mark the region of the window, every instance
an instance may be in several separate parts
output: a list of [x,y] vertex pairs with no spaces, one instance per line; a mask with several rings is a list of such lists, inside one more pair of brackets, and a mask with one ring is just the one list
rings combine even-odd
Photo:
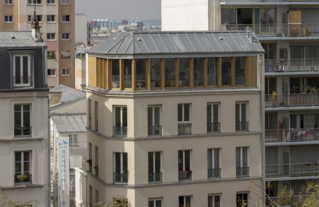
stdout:
[[89,160],[86,161],[89,163],[89,171],[92,172],[92,143],[89,142]]
[[162,199],[151,199],[150,198],[148,207],[162,207]]
[[47,33],[47,40],[55,40],[55,33]]
[[117,183],[127,183],[128,181],[128,176],[127,161],[128,161],[127,157],[127,153],[114,153],[114,182]]
[[23,152],[15,152],[15,165],[14,181],[16,184],[19,183],[23,183],[30,182],[32,181],[31,168],[31,151],[25,151]]
[[120,76],[119,61],[118,59],[113,59],[112,62],[112,88],[120,88]]
[[48,51],[47,54],[48,59],[56,59],[56,51]]
[[265,101],[267,102],[271,102],[272,100],[272,93],[275,91],[277,91],[277,82],[276,77],[266,77],[265,80]]
[[148,157],[149,175],[149,182],[162,182],[162,168],[161,170],[162,162],[162,153],[160,152],[150,152],[148,153]]
[[275,24],[276,20],[275,18],[276,10],[274,9],[260,9],[260,21],[261,33],[267,33],[267,34],[271,33],[275,33],[276,29],[275,28]]
[[6,15],[4,19],[5,23],[12,23],[13,21],[13,16],[11,15],[7,16]]
[[222,196],[218,195],[209,195],[208,198],[208,207],[220,207],[221,205],[220,203],[221,199],[220,197]]
[[127,107],[115,107],[114,128],[114,136],[127,136]]
[[99,191],[97,190],[95,190],[95,203],[98,203],[99,201]]
[[179,196],[179,207],[191,207],[191,196]]
[[239,177],[247,177],[249,176],[248,153],[248,147],[237,147],[236,150],[236,176]]
[[62,22],[70,22],[70,15],[62,15]]
[[14,135],[17,136],[30,136],[31,134],[31,117],[31,105],[14,105],[14,124],[15,122],[14,129]]
[[66,5],[70,4],[70,0],[61,0],[62,2],[61,3],[62,5]]
[[222,85],[225,86],[230,86],[231,84],[231,57],[223,57],[222,60]]
[[165,87],[173,87],[177,86],[175,84],[175,59],[165,59]]
[[159,106],[149,106],[148,109],[148,135],[157,135],[161,136],[162,134],[161,117],[161,107]]
[[47,0],[47,4],[55,4],[55,0]]
[[194,86],[204,86],[204,65],[203,67],[204,62],[204,58],[194,58]]
[[78,147],[78,139],[77,134],[69,134],[69,140],[70,146],[74,147]]
[[[42,15],[38,15],[37,14],[36,19],[38,22],[42,22]],[[28,15],[27,17],[27,21],[30,22],[32,21],[31,17],[32,19],[31,15]]]
[[217,86],[217,75],[216,64],[217,58],[207,58],[207,74],[208,82],[207,80],[208,86]]
[[62,33],[62,40],[70,40],[70,33]]
[[249,122],[247,122],[247,104],[245,103],[236,103],[236,131],[248,131],[248,126]]
[[161,59],[151,59],[151,73],[150,71],[151,80],[150,87],[153,88],[157,87],[161,87]]
[[14,56],[14,60],[13,64],[14,70],[14,78],[13,76],[14,82],[14,86],[30,86],[31,84],[31,66],[30,55],[25,54],[17,55],[19,54],[15,55]]
[[219,104],[208,104],[207,107],[207,132],[220,132],[219,114]]
[[132,88],[132,60],[126,59],[124,61],[124,88]]
[[291,60],[291,66],[317,66],[319,55],[319,46],[317,45],[306,45],[302,46],[298,45],[292,45],[291,48],[290,56]]
[[95,131],[98,131],[98,102],[95,102]]
[[219,178],[221,177],[220,160],[220,149],[208,149],[208,178]]
[[276,59],[276,43],[263,43],[262,46],[264,48],[265,52],[265,60],[272,59],[270,60]]
[[95,146],[95,166],[94,167],[95,171],[95,175],[98,176],[98,163],[99,165],[98,157],[99,155],[98,148],[99,147]]
[[190,115],[190,104],[178,104],[178,134],[180,135],[184,135],[191,134],[191,130]]
[[136,88],[146,88],[146,59],[136,59]]
[[91,110],[91,99],[88,99],[88,127],[91,128],[92,127],[91,122],[91,115],[92,117]]
[[61,51],[61,58],[64,59],[70,58],[71,54],[71,51]]
[[13,4],[13,0],[5,0],[4,3],[6,5],[12,5]]
[[179,176],[179,180],[191,180],[192,178],[191,161],[191,150],[180,150],[182,151],[178,151],[178,162]]
[[47,69],[48,73],[47,75],[50,76],[54,76],[52,77],[56,76],[56,69]]
[[70,69],[62,69],[62,76],[69,76],[70,74]]
[[55,22],[55,15],[47,15],[47,22]]
[[237,207],[247,207],[249,206],[248,197],[248,193],[241,193],[236,195],[237,199],[236,198],[237,202]]
[[42,0],[28,0],[28,4],[42,4]]
[[239,86],[237,85],[244,86],[245,84],[245,57],[236,57],[235,60],[235,85]]
[[179,61],[179,86],[182,87],[189,87],[190,85],[190,80],[189,59],[187,58],[180,58]]

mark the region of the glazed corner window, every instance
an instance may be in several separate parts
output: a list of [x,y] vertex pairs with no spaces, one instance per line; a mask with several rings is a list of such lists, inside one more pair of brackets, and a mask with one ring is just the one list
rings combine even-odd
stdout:
[[13,16],[11,15],[7,16],[5,16],[4,19],[5,22],[8,23],[12,23],[13,21]]
[[14,169],[15,167],[14,180],[15,184],[23,183],[27,183],[32,181],[31,169],[31,151],[25,151],[23,152],[16,152],[14,153],[15,157],[14,160],[15,158]]
[[62,22],[70,22],[70,15],[62,15]]
[[215,58],[207,58],[207,74],[208,82],[208,86],[217,86],[217,74],[216,65],[217,65],[216,63],[217,59]]
[[248,153],[248,147],[237,147],[236,150],[236,177],[247,177],[249,176]]
[[70,0],[61,0],[61,4],[67,5],[70,4]]
[[146,88],[146,59],[136,59],[136,87],[137,89],[142,88]]
[[50,59],[56,59],[56,52],[54,51],[48,51],[47,54],[47,58]]
[[124,62],[124,88],[132,88],[132,60],[130,59],[125,59]]
[[230,86],[231,84],[231,57],[223,57],[222,60],[222,85],[226,86]]
[[116,106],[118,107],[115,107],[114,125],[114,136],[127,136],[127,107],[120,106]]
[[175,81],[175,59],[165,59],[165,87],[174,87],[176,86]]
[[247,104],[245,103],[236,103],[236,131],[248,131],[247,112]]
[[55,0],[47,0],[47,4],[55,4]]
[[151,66],[150,71],[151,69],[150,73],[151,79],[150,87],[153,88],[157,87],[161,87],[161,59],[151,59]]
[[14,105],[14,135],[17,136],[31,136],[31,130],[32,128],[30,123],[31,111],[31,105]]
[[182,58],[180,59],[179,60],[179,86],[182,87],[189,87],[190,85],[190,68],[189,70],[190,63],[189,65],[190,59],[186,58]]
[[179,151],[178,152],[178,162],[179,176],[179,180],[191,180],[192,178],[191,161],[191,150],[181,150]]
[[220,202],[221,200],[220,195],[209,195],[208,198],[208,207],[219,207],[221,206]]
[[219,114],[219,105],[217,104],[208,104],[207,107],[207,132],[220,132]]
[[4,4],[7,5],[12,5],[13,4],[13,0],[5,0]]
[[14,59],[13,66],[14,70],[13,73],[14,75],[13,80],[14,86],[31,86],[31,66],[30,55],[14,55]]
[[47,15],[47,22],[55,22],[55,15]]
[[112,88],[120,88],[120,74],[119,61],[121,60],[115,59],[113,59],[112,62]]
[[70,69],[62,69],[62,76],[69,76],[70,74]]
[[42,4],[42,0],[28,0],[28,4]]
[[179,196],[179,207],[191,207],[191,196]]
[[62,40],[70,40],[70,33],[62,33]]
[[204,62],[204,58],[194,58],[194,86],[204,86],[204,65],[203,67]]
[[70,58],[71,54],[71,51],[62,51],[61,54],[61,58],[64,59]]
[[48,73],[46,74],[49,76],[56,76],[56,69],[47,69]]
[[47,40],[55,40],[55,33],[47,33]]

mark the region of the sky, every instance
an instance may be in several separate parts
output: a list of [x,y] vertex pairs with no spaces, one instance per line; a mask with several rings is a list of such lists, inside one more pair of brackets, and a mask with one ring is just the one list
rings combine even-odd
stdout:
[[137,19],[135,18],[144,19],[161,19],[161,0],[75,0],[75,9],[76,13],[84,13],[88,16],[88,20],[99,19]]

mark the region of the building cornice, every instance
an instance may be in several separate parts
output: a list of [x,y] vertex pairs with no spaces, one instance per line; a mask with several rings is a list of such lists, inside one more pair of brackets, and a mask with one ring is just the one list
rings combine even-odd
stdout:
[[21,189],[36,188],[40,188],[44,187],[43,185],[35,184],[29,184],[31,185],[26,185],[10,186],[0,186],[0,189],[3,190],[17,190]]
[[24,141],[41,141],[45,139],[43,138],[36,138],[26,137],[24,138],[20,138],[4,139],[0,139],[0,142],[9,142]]

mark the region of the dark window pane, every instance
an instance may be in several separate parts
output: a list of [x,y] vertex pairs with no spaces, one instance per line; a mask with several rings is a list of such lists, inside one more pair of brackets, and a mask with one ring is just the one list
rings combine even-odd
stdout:
[[124,60],[124,88],[132,88],[132,60]]
[[123,107],[123,127],[126,127],[127,125],[127,107]]
[[154,122],[155,126],[160,126],[161,125],[160,122],[160,107],[155,107],[154,112],[155,110],[155,116],[154,120],[155,118],[155,124]]
[[213,207],[220,207],[220,196],[215,196],[215,206]]
[[155,171],[156,173],[160,173],[161,171],[161,163],[160,158],[161,160],[160,156],[161,158],[161,153],[159,152],[155,152]]
[[150,74],[151,78],[151,88],[157,87],[161,87],[161,59],[151,59],[151,70]]
[[165,87],[175,87],[175,59],[165,59]]
[[149,152],[148,154],[149,164],[149,173],[154,173],[153,168],[153,152]]
[[219,149],[214,149],[214,169],[218,169],[219,167]]
[[212,149],[208,149],[208,169],[213,169],[212,162],[212,152],[213,150]]
[[127,157],[127,153],[123,153],[123,172],[126,173],[127,173],[127,161],[128,163]]
[[161,202],[161,200],[156,200],[156,207],[162,207]]
[[188,104],[184,104],[184,120],[182,121],[190,121],[190,105]]
[[194,86],[204,86],[204,73],[203,68],[204,70],[203,66],[204,58],[194,58]]
[[28,83],[28,58],[29,57],[25,56],[23,58],[23,83]]
[[183,151],[178,151],[178,165],[179,171],[183,171]]
[[187,171],[191,169],[190,162],[191,157],[190,156],[190,150],[185,150],[185,171]]
[[189,86],[190,83],[189,82],[190,75],[189,70],[189,59],[187,58],[182,58],[180,59],[179,60],[179,86],[184,87]]
[[178,121],[183,121],[182,118],[182,111],[183,105],[182,104],[178,104]]
[[119,107],[115,107],[115,126],[121,126],[121,117],[120,119],[121,115],[120,117],[121,113],[121,108]]
[[214,104],[213,107],[213,123],[218,123],[219,120],[218,115],[219,117],[218,106],[217,104]]
[[226,57],[222,58],[222,85],[231,85],[231,58],[229,57]]
[[236,122],[239,122],[240,120],[240,106],[239,105],[241,104],[236,104]]
[[153,112],[152,114],[153,110],[153,107],[148,107],[148,126],[153,126]]
[[120,86],[120,76],[119,61],[118,59],[113,59],[112,62],[112,87],[115,88],[119,88]]
[[208,124],[212,123],[211,116],[211,105],[209,105],[211,104],[207,105],[207,122]]
[[245,58],[243,57],[236,57],[235,60],[235,85],[245,85]]
[[301,82],[300,78],[290,78],[290,93],[301,93],[303,91],[301,86]]
[[217,84],[217,78],[216,63],[216,59],[214,58],[208,58],[208,66],[207,70],[208,86],[216,86]]
[[241,166],[240,158],[241,160],[240,151],[240,147],[237,147],[236,150],[236,165],[237,169],[238,167],[242,167]]
[[146,88],[146,60],[144,59],[136,59],[136,88]]
[[246,104],[241,104],[241,120],[242,122],[246,122],[246,116],[247,118],[246,110],[247,106],[246,108]]
[[21,161],[21,152],[15,152],[15,161]]
[[115,172],[117,173],[121,173],[121,153],[115,153]]
[[22,82],[21,79],[21,65],[20,61],[21,61],[20,57],[15,57],[15,82],[16,84],[20,84]]
[[154,201],[149,201],[149,207],[156,207],[154,205]]

